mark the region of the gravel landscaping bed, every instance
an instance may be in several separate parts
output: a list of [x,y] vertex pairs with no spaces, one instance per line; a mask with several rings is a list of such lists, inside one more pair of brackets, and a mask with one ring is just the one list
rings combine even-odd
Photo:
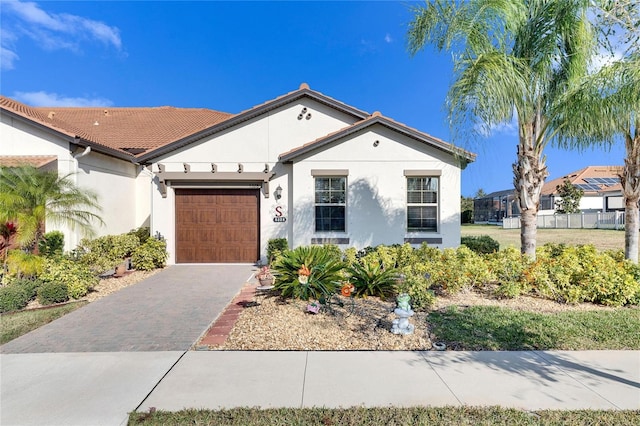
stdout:
[[[354,299],[355,307],[352,313],[340,307],[336,312],[322,312],[315,314],[306,312],[306,302],[295,300],[283,300],[276,296],[262,296],[258,295],[243,310],[225,342],[220,345],[208,345],[209,350],[432,350],[432,342],[426,318],[427,312],[417,312],[409,321],[416,326],[412,335],[396,335],[390,332],[392,322],[396,317],[393,311],[396,306],[395,301],[384,301],[376,297]],[[439,296],[433,309],[444,309],[449,306],[495,305],[534,312],[558,312],[574,310],[607,310],[612,308],[586,303],[575,305],[569,305],[530,296],[523,296],[513,299],[497,299],[478,291],[465,290],[455,295],[449,296]]]
[[244,309],[225,343],[210,349],[231,350],[423,350],[432,348],[428,336],[424,313],[415,313],[410,322],[417,327],[412,335],[395,335],[390,332],[394,315],[395,302],[383,301],[378,298],[354,299],[355,306],[352,314],[349,309],[337,308],[335,312],[322,312],[315,314],[306,312],[306,302],[291,300],[284,301],[274,296],[261,297],[257,296],[254,303]]

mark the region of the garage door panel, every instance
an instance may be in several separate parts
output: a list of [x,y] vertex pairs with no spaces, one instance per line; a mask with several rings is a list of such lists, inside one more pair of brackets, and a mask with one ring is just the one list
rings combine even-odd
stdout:
[[255,262],[259,257],[259,190],[227,189],[176,189],[176,262],[181,263],[213,263],[236,262]]

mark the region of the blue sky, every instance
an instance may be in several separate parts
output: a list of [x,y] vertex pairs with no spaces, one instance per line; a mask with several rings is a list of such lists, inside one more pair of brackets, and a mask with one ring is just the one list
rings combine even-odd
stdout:
[[[490,137],[477,141],[452,140],[443,105],[452,76],[450,55],[428,49],[411,58],[406,50],[406,30],[411,19],[410,2],[210,2],[206,1],[186,2],[133,1],[129,2],[74,1],[12,2],[0,0],[1,67],[0,93],[33,106],[154,106],[199,107],[236,113],[296,89],[305,81],[313,89],[368,112],[378,111],[398,121],[477,153],[479,158],[462,172],[462,195],[471,196],[481,187],[486,193],[512,187],[512,164],[515,159],[517,133],[513,125],[507,124],[496,129]],[[550,180],[589,165],[623,165],[624,148],[619,144],[611,149],[591,149],[579,152],[546,148]]]

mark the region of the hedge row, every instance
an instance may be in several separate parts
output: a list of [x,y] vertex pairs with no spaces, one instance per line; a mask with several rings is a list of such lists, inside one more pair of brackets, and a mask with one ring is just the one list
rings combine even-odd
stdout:
[[[515,297],[521,294],[531,294],[564,303],[590,302],[613,306],[640,304],[640,266],[625,260],[622,251],[598,252],[593,245],[571,246],[549,244],[538,248],[535,262],[514,248],[479,255],[464,244],[458,248],[441,250],[424,245],[416,249],[406,244],[402,245],[369,247],[361,250],[350,248],[343,252],[336,246],[323,246],[314,250],[326,251],[330,259],[343,261],[341,280],[356,282],[356,294],[365,293],[358,286],[364,286],[366,282],[385,281],[377,295],[384,296],[389,294],[389,286],[393,285],[395,293],[406,292],[412,297],[412,306],[425,309],[433,302],[435,293],[454,294],[465,288],[481,288],[492,292],[496,297]],[[298,253],[302,248],[282,252],[273,264],[276,275],[276,286],[289,295],[303,295],[316,293],[298,289],[297,271],[305,257]],[[324,265],[313,260],[327,257],[317,253],[312,256],[307,255],[307,267],[311,269],[310,283],[302,284],[307,287],[336,287],[331,283],[314,281],[314,271],[322,272]],[[382,280],[381,275],[391,271],[402,279]],[[483,240],[482,247],[490,247],[491,243]]]

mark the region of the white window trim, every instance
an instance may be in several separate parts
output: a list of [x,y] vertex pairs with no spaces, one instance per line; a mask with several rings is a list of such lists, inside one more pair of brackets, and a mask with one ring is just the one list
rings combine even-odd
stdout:
[[[423,235],[421,234],[437,235],[441,233],[441,180],[442,182],[440,170],[405,170],[404,174],[406,178],[405,183],[406,187],[405,188],[406,212],[405,217],[405,231],[407,235]],[[408,188],[408,179],[412,178],[438,178],[437,193],[437,203],[409,203],[408,196],[409,189]],[[436,230],[421,230],[409,229],[409,221],[408,212],[410,206],[435,206],[436,208]],[[427,172],[433,173],[428,175],[422,174]]]
[[[348,170],[312,170],[312,175],[314,178],[314,205],[313,230],[314,234],[322,235],[326,237],[329,236],[341,236],[347,234],[348,226],[347,217],[348,219]],[[316,229],[316,207],[321,206],[342,206],[342,204],[318,203],[315,202],[316,187],[315,186],[316,178],[345,178],[345,185],[344,218],[344,230],[327,230],[325,231]]]

